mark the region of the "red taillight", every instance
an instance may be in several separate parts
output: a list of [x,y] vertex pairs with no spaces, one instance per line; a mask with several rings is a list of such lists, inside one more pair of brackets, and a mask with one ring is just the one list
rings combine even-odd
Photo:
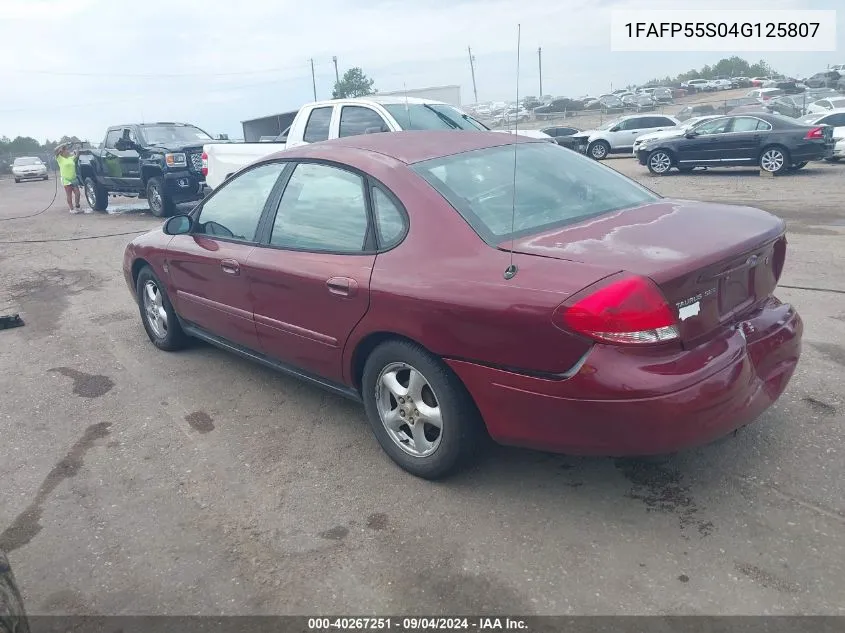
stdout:
[[207,153],[203,152],[201,156],[202,162],[202,169],[201,169],[203,176],[207,176],[208,174],[208,158]]
[[824,132],[822,127],[817,127],[812,129],[808,132],[804,138],[808,140],[817,139],[824,139]]
[[656,343],[678,339],[679,333],[675,317],[669,305],[656,285],[648,279],[637,276],[624,276],[593,291],[569,305],[565,304],[555,311],[564,328],[600,341],[631,344]]

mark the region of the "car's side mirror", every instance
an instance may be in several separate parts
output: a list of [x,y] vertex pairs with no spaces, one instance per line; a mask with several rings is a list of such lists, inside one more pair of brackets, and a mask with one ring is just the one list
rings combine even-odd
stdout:
[[191,216],[187,215],[178,215],[170,218],[166,221],[163,227],[163,232],[167,235],[182,235],[190,233],[193,227],[194,222]]
[[685,133],[685,137],[689,139],[691,139],[695,138],[700,134],[694,130],[690,130]]
[[617,132],[621,130],[620,126],[614,126],[608,131],[613,132]]

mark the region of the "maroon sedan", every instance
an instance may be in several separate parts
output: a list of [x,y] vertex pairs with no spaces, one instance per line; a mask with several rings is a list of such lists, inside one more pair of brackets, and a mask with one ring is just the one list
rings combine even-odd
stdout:
[[472,454],[485,430],[500,443],[578,454],[636,455],[665,453],[714,440],[754,420],[782,394],[799,360],[802,323],[794,308],[772,296],[786,260],[785,222],[759,209],[665,199],[605,166],[551,143],[487,132],[404,132],[356,136],[297,148],[270,156],[234,175],[187,215],[171,217],[162,228],[136,238],[125,250],[124,272],[150,339],[161,350],[177,350],[196,337],[363,402],[376,437],[388,455],[409,472],[427,478],[443,476]]

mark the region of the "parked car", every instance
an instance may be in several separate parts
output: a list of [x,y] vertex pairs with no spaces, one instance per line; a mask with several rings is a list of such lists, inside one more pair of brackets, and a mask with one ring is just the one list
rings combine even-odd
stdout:
[[552,100],[552,103],[535,108],[533,112],[535,117],[541,120],[563,116],[570,112],[575,112],[585,109],[582,101],[566,98]]
[[836,109],[845,108],[845,97],[820,99],[811,103],[807,106],[807,113],[810,114],[822,113]]
[[733,83],[728,79],[715,79],[710,82],[712,89],[718,91],[729,90],[733,88]]
[[676,117],[679,121],[685,121],[692,118],[700,116],[704,116],[717,113],[718,111],[714,105],[709,103],[705,103],[701,104],[694,104],[686,106],[679,111]]
[[674,99],[674,95],[672,89],[665,87],[656,87],[651,93],[652,98],[659,103],[672,103]]
[[806,87],[798,84],[794,81],[779,81],[775,83],[774,87],[778,89],[783,91],[783,94],[788,95],[796,95],[804,93],[806,91]]
[[776,97],[783,96],[784,92],[782,90],[775,88],[762,88],[753,90],[747,93],[746,97],[758,98],[764,102]]
[[648,114],[650,115],[627,115],[610,121],[595,129],[580,132],[575,136],[578,143],[578,151],[585,153],[597,160],[602,160],[615,153],[627,153],[631,151],[635,139],[648,132],[659,131],[677,126],[681,122],[676,118],[664,115]]
[[[550,143],[529,140],[515,147],[499,134],[443,131],[363,135],[294,148],[265,158],[220,186],[189,214],[171,218],[160,228],[133,239],[124,252],[124,275],[150,342],[161,350],[178,350],[193,336],[362,403],[375,437],[391,459],[416,476],[435,480],[466,464],[486,432],[497,442],[576,454],[623,455],[663,454],[723,437],[757,418],[782,395],[799,361],[803,324],[793,307],[774,298],[786,255],[785,221],[761,210],[662,198],[613,170]],[[722,273],[748,271],[743,285]]]
[[810,88],[835,88],[842,76],[838,71],[826,71],[815,74],[804,81],[805,85]]
[[740,76],[731,78],[731,81],[734,88],[743,88],[752,87],[752,82],[751,78],[743,76]]
[[714,89],[712,85],[710,80],[704,79],[693,79],[688,81],[681,84],[681,87],[694,92],[712,91]]
[[166,122],[112,126],[108,129],[101,149],[84,150],[79,154],[78,173],[84,184],[86,198],[92,209],[100,211],[107,209],[110,194],[128,194],[147,199],[151,212],[156,216],[167,216],[173,213],[176,203],[202,200],[205,192],[205,178],[202,172],[203,146],[215,141],[206,131],[190,124]]
[[727,167],[757,165],[764,171],[776,174],[802,168],[807,162],[823,159],[833,154],[832,127],[809,125],[775,114],[755,114],[716,118],[679,138],[660,139],[641,145],[637,157],[640,163],[647,166],[652,173],[663,175],[674,167],[687,172],[695,167]]
[[717,115],[707,115],[689,119],[674,127],[655,132],[650,132],[636,138],[632,149],[632,153],[635,159],[640,146],[647,143],[658,139],[678,137],[683,136],[687,131],[695,129],[705,122],[723,115],[715,114]]
[[[297,112],[289,128],[280,135],[274,143],[240,143],[214,144],[204,147],[202,157],[203,171],[209,187],[214,189],[234,173],[256,160],[280,150],[331,139],[357,135],[406,130],[449,129],[477,131],[490,128],[453,105],[428,99],[373,95],[368,97],[313,102],[305,105]],[[505,112],[508,108],[507,104],[495,104],[491,111]]]
[[552,137],[559,145],[578,151],[577,150],[578,139],[574,136],[582,131],[578,128],[566,126],[556,126],[544,128],[540,131]]
[[14,159],[11,170],[15,183],[20,183],[25,180],[48,180],[49,178],[47,167],[41,159],[37,157],[19,157]]
[[751,86],[757,88],[764,88],[771,86],[767,84],[773,84],[777,82],[771,77],[755,77],[751,79]]
[[656,101],[650,95],[646,94],[632,95],[634,94],[623,97],[623,104],[626,109],[638,112],[649,111],[654,110],[656,106]]
[[739,106],[728,110],[725,114],[727,115],[734,116],[742,114],[750,114],[761,113],[765,114],[770,113],[763,102],[758,100],[754,100],[757,102]]
[[781,96],[770,100],[766,103],[765,107],[767,111],[794,118],[806,114],[806,99],[802,96]]
[[845,151],[845,107],[821,113],[805,115],[799,119],[802,123],[810,125],[824,125],[831,126],[833,130],[832,134],[835,142],[833,155],[825,159],[831,162],[837,162],[845,156],[844,149]]

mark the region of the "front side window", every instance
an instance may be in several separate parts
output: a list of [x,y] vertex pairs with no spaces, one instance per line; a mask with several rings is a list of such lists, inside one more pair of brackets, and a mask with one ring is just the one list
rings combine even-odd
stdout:
[[604,213],[630,208],[659,199],[656,195],[613,170],[556,144],[541,142],[528,142],[473,151],[421,162],[411,167],[442,195],[486,242],[495,246],[513,235],[522,235],[558,227]]
[[300,163],[295,169],[284,191],[275,218],[270,240],[271,244],[278,247],[319,252],[358,253],[363,252],[367,235],[368,221],[363,178],[357,174],[331,166],[313,163]]
[[320,142],[328,139],[333,106],[314,108],[309,116],[303,136],[303,140],[308,143]]
[[248,242],[254,241],[258,224],[268,198],[286,163],[276,162],[258,166],[236,176],[222,185],[215,192],[203,205],[198,219],[196,233]]
[[697,127],[695,131],[700,135],[707,135],[726,133],[731,123],[731,118],[719,118],[707,122]]
[[105,142],[105,147],[109,149],[115,149],[115,145],[122,135],[122,130],[109,130]]
[[376,132],[385,132],[390,130],[383,118],[377,112],[370,108],[359,106],[344,106],[341,110],[339,133],[339,137],[344,137]]

